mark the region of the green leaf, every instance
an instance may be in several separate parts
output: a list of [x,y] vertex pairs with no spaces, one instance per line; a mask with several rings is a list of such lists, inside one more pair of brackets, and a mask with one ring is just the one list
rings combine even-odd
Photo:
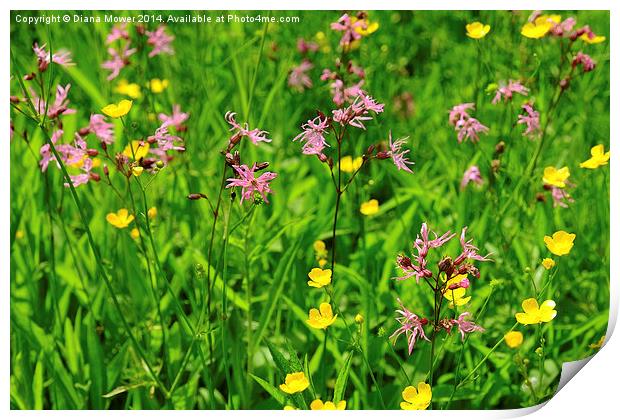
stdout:
[[339,372],[335,385],[333,402],[336,403],[343,400],[344,395],[346,388],[350,369],[352,360],[353,353],[350,353],[346,360],[344,365]]
[[282,392],[264,380],[252,374],[249,375],[268,393],[277,401],[284,406],[286,403],[286,397],[282,393]]

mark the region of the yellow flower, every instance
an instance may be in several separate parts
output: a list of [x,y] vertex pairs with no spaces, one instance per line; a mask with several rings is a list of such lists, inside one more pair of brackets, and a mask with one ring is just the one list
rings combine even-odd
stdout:
[[129,214],[126,208],[120,208],[117,213],[110,213],[106,215],[106,220],[115,227],[120,229],[125,228],[134,220],[134,216]]
[[150,90],[154,93],[160,93],[164,91],[168,86],[169,83],[167,79],[160,80],[159,78],[153,78],[149,83]]
[[325,266],[327,263],[327,259],[323,258],[322,258],[318,260],[318,263],[321,268]]
[[129,113],[132,106],[132,101],[124,99],[116,104],[112,103],[102,108],[102,112],[106,115],[112,118],[119,118],[124,116]]
[[480,22],[474,22],[466,25],[466,35],[471,38],[476,39],[480,39],[485,37],[490,30],[490,25],[485,25]]
[[340,167],[341,171],[348,173],[352,173],[358,170],[361,166],[363,162],[363,157],[358,157],[354,159],[350,156],[343,156],[340,161]]
[[425,410],[430,405],[432,397],[432,393],[430,385],[423,382],[419,382],[418,387],[410,386],[406,387],[402,393],[404,401],[399,404],[402,410]]
[[544,236],[544,241],[549,251],[558,256],[560,256],[568,254],[572,248],[574,244],[575,234],[571,234],[561,230],[554,233],[551,238],[550,236]]
[[309,312],[309,318],[306,322],[312,327],[318,329],[325,329],[334,323],[338,315],[333,315],[332,308],[330,304],[325,302],[320,304],[319,309],[311,308]]
[[[465,297],[466,292],[465,288],[460,287],[452,290],[448,289],[444,292],[444,297],[450,302],[449,305],[450,308],[454,308],[454,306],[462,306],[466,304],[471,300],[471,296]],[[447,283],[447,287],[453,284],[459,283],[467,278],[467,275],[458,275],[450,279]]]
[[560,15],[542,15],[535,19],[535,21],[526,23],[522,28],[521,33],[524,37],[530,38],[537,39],[545,36],[554,25],[560,23],[561,19]]
[[379,204],[378,200],[374,199],[362,203],[360,207],[360,211],[363,215],[370,216],[375,214],[378,213],[379,209]]
[[287,411],[290,410],[298,410],[298,409],[292,406],[288,405],[287,405],[285,406],[284,406],[283,410]]
[[568,167],[563,167],[557,170],[555,167],[549,166],[544,169],[542,181],[546,184],[561,188],[563,188],[567,185],[565,181],[570,177],[570,171]]
[[128,144],[123,151],[123,154],[133,160],[138,161],[143,158],[148,154],[150,147],[149,143],[139,140],[135,140]]
[[330,269],[323,270],[320,268],[313,268],[307,276],[311,279],[307,283],[310,287],[320,288],[327,285],[331,283],[332,270]]
[[[362,19],[361,22],[363,22],[361,26],[356,26],[354,30],[359,34],[363,36],[367,36],[375,32],[379,28],[379,24],[376,22],[371,22],[367,19]],[[351,23],[353,24],[359,20],[355,17],[351,17]]]
[[149,218],[149,219],[153,219],[157,216],[158,212],[157,208],[156,207],[152,207],[148,209],[147,214]]
[[137,99],[141,97],[141,89],[139,84],[133,83],[128,83],[127,80],[123,79],[116,85],[115,92],[131,97],[133,99]]
[[522,307],[525,312],[523,313],[516,313],[515,317],[518,322],[524,325],[538,324],[545,322],[549,322],[556,317],[557,313],[554,309],[557,304],[552,300],[545,300],[540,306],[535,298],[530,298],[522,301]]
[[131,238],[134,239],[138,239],[140,236],[139,230],[137,228],[133,228],[130,233]]
[[346,401],[341,401],[336,404],[333,402],[327,400],[324,404],[320,399],[316,399],[311,402],[310,407],[311,410],[345,410],[346,406]]
[[505,334],[504,339],[507,345],[511,348],[516,348],[520,346],[523,342],[523,335],[521,332],[517,331],[512,331]]
[[305,376],[304,372],[294,372],[296,373],[287,374],[285,379],[285,383],[279,386],[282,391],[289,394],[293,394],[305,390],[309,385],[309,381]]
[[23,239],[25,235],[23,231],[21,230],[17,230],[15,233],[15,238],[19,240],[19,239]]
[[610,157],[610,152],[604,152],[604,145],[600,144],[591,148],[591,158],[581,163],[580,166],[581,168],[594,169],[600,166],[607,165],[609,161]]
[[556,264],[554,260],[550,258],[546,258],[542,260],[542,264],[545,269],[548,270],[549,270],[555,266]]
[[141,166],[135,166],[130,170],[132,170],[132,174],[137,177],[141,175],[143,172],[144,168]]
[[597,349],[601,348],[605,341],[606,336],[604,334],[599,340],[597,343],[590,344],[589,347],[591,349]]
[[599,36],[595,35],[594,37],[590,38],[588,33],[585,33],[580,36],[580,39],[589,44],[597,44],[605,41],[607,37],[603,36]]
[[355,317],[354,319],[357,324],[363,324],[364,322],[364,316],[362,314],[358,313]]

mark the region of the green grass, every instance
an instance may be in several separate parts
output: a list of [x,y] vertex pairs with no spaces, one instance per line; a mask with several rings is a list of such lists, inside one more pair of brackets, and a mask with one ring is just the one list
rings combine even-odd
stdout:
[[[361,156],[369,145],[386,141],[390,129],[396,138],[407,136],[415,173],[398,172],[390,160],[369,162],[340,199],[335,245],[332,236],[336,197],[328,166],[300,152],[301,144],[292,141],[306,120],[334,108],[327,83],[318,78],[340,56],[339,35],[328,27],[341,13],[323,12],[272,12],[272,16],[301,16],[301,23],[168,25],[176,53],[149,58],[134,24],[129,31],[138,51],[118,78],[109,83],[100,64],[107,58],[105,39],[111,24],[26,25],[14,23],[15,14],[35,15],[39,12],[11,12],[11,94],[23,98],[22,83],[26,73],[37,70],[32,42],[70,50],[77,66],[65,68],[53,64],[44,74],[43,92],[71,82],[70,105],[78,113],[61,117],[65,143],[105,105],[124,98],[113,90],[121,77],[144,87],[124,125],[117,123],[111,152],[121,152],[129,140],[150,136],[158,125],[149,115],[170,111],[174,103],[191,114],[184,137],[187,149],[157,174],[127,179],[111,167],[111,179],[120,197],[104,182],[90,182],[71,191],[53,162],[44,174],[38,168],[39,150],[57,122],[47,120],[38,124],[12,108],[11,117],[15,132],[11,142],[11,408],[22,409],[280,409],[286,404],[304,409],[314,399],[347,401],[347,409],[398,409],[403,388],[429,379],[431,344],[420,340],[409,357],[404,339],[390,342],[398,296],[416,314],[433,317],[433,296],[424,282],[397,282],[396,255],[409,252],[423,222],[438,233],[465,227],[483,255],[493,251],[493,261],[475,264],[481,271],[467,292],[473,299],[458,312],[469,311],[486,332],[471,334],[462,344],[458,331],[436,336],[432,408],[477,409],[526,407],[549,398],[555,390],[563,362],[587,357],[607,327],[609,300],[609,166],[588,170],[578,167],[597,143],[609,150],[609,40],[592,46],[576,40],[567,58],[581,49],[597,62],[595,71],[574,77],[553,110],[559,76],[568,74],[569,64],[560,69],[561,42],[558,38],[526,39],[519,34],[528,12],[369,12],[380,28],[346,55],[367,72],[364,87],[386,110],[367,123],[367,130],[349,129],[342,145],[342,155]],[[187,194],[202,192],[216,205],[222,178],[223,156],[230,134],[224,115],[230,109],[238,113],[238,121],[269,131],[272,142],[255,147],[244,139],[239,146],[242,163],[269,161],[269,170],[277,172],[267,204],[240,203],[224,188],[216,221],[206,200],[188,201]],[[492,105],[486,86],[510,78],[524,82],[547,130],[541,153],[529,170],[540,140],[522,137],[522,125],[514,125],[525,98],[516,94],[512,104]],[[539,327],[518,325],[526,340],[519,349],[509,349],[501,339],[514,325],[522,300],[537,295],[557,301],[557,318],[543,325],[544,359],[535,352],[540,345]],[[474,116],[491,129],[478,144],[459,143],[447,117],[450,107],[462,102],[476,102]],[[325,33],[325,47],[311,55],[313,88],[299,94],[287,86],[288,73],[303,58],[296,48],[297,38],[315,39],[317,32]],[[332,287],[326,291],[307,287],[308,272],[317,265],[312,243],[320,239],[337,252]],[[573,203],[567,208],[555,207],[541,180],[545,166],[570,167]],[[558,230],[576,233],[575,245],[568,256],[554,257],[558,266],[547,272],[539,262],[549,255],[542,238]],[[307,326],[308,310],[331,298],[338,320],[325,332]],[[603,35],[609,35],[609,12],[561,12]],[[304,371],[311,382],[309,389],[292,397],[277,389],[289,372]],[[125,206],[137,217],[128,229],[115,229],[105,216]],[[464,170],[478,164],[486,183],[461,190],[459,184]],[[479,42],[465,37],[465,24],[477,20],[491,24],[491,32]],[[431,270],[443,255],[459,255],[458,238],[429,257]],[[380,202],[380,211],[370,218],[360,215],[359,205],[373,197]],[[153,95],[143,84],[155,77],[170,80],[168,89]],[[394,99],[407,92],[413,96],[413,112],[400,111]],[[142,239],[131,239],[130,229],[139,225]],[[159,213],[150,222],[145,211],[154,205]],[[502,140],[507,150],[498,156],[493,149]],[[496,158],[502,162],[497,173],[490,167]],[[358,312],[365,317],[361,326],[353,320]],[[91,134],[88,147],[99,148]],[[105,12],[79,12],[102,17]],[[117,12],[132,17],[139,12]]]

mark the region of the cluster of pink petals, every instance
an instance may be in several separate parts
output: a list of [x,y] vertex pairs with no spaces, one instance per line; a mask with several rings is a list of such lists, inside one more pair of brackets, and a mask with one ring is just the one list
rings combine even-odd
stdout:
[[410,151],[409,149],[405,150],[402,150],[403,145],[406,144],[407,137],[399,139],[392,141],[392,134],[390,129],[389,136],[389,147],[390,149],[388,153],[392,160],[394,164],[399,170],[403,170],[410,173],[414,173],[413,172],[408,165],[414,165],[414,162],[410,161],[407,155]]
[[225,119],[231,126],[230,130],[235,132],[230,138],[236,138],[247,137],[255,146],[260,142],[271,142],[272,140],[266,137],[269,133],[265,131],[258,129],[249,130],[247,122],[242,125],[238,123],[235,118],[236,113],[230,111],[225,114]]
[[183,139],[177,136],[173,135],[168,132],[168,128],[171,124],[168,122],[163,122],[160,127],[156,129],[155,133],[147,138],[149,143],[157,143],[158,148],[154,148],[150,149],[151,152],[159,156],[164,156],[167,152],[171,150],[178,151],[185,151],[185,147],[182,145],[178,145],[175,143],[182,143]]
[[318,51],[319,47],[320,46],[316,43],[311,41],[309,42],[302,38],[298,38],[297,43],[297,48],[300,53],[305,55],[309,52],[314,52]]
[[329,146],[325,139],[325,135],[329,127],[328,119],[325,117],[317,116],[316,118],[309,120],[301,126],[302,132],[296,136],[293,140],[294,141],[300,140],[303,144],[302,149],[302,153],[308,155],[316,155],[321,156],[324,148]]
[[360,80],[355,84],[348,87],[344,87],[344,82],[340,79],[336,78],[330,85],[330,89],[332,97],[333,102],[338,106],[342,106],[346,102],[352,102],[358,97],[365,96],[365,91],[360,88],[364,84],[364,80]]
[[268,183],[278,175],[272,172],[265,172],[256,178],[255,173],[257,169],[257,165],[255,164],[250,168],[244,164],[242,165],[233,165],[234,170],[237,172],[237,177],[227,179],[228,183],[225,188],[238,187],[242,188],[241,198],[240,202],[243,203],[244,200],[248,200],[252,201],[254,193],[259,193],[265,202],[268,203],[267,194],[272,192]]
[[572,33],[573,29],[576,24],[576,20],[572,17],[570,17],[559,23],[553,22],[553,26],[549,32],[553,35],[557,37],[561,37],[568,36]]
[[162,122],[175,127],[177,130],[181,130],[183,128],[183,124],[189,117],[189,113],[182,112],[179,104],[174,104],[172,109],[172,113],[173,114],[169,115],[162,113],[159,114],[158,117]]
[[589,55],[585,54],[580,51],[573,59],[572,64],[573,68],[579,65],[583,66],[582,67],[584,72],[589,72],[595,69],[596,63]]
[[553,200],[553,206],[556,207],[568,208],[569,204],[574,202],[574,200],[566,190],[564,189],[553,186],[551,186],[551,196]]
[[484,256],[478,254],[479,249],[472,243],[473,239],[466,240],[466,232],[469,227],[464,227],[461,232],[460,239],[461,249],[462,249],[461,253],[454,261],[454,266],[459,266],[468,260],[485,261],[490,261],[489,256],[492,254],[488,254]]
[[43,44],[40,46],[35,42],[33,45],[33,50],[37,58],[39,71],[44,72],[51,62],[64,66],[73,66],[74,64],[71,60],[71,53],[67,50],[63,49],[59,50],[52,55],[45,48],[47,44]]
[[456,105],[449,111],[449,123],[454,126],[456,131],[458,131],[457,138],[459,143],[460,143],[468,139],[475,143],[475,142],[479,141],[479,133],[487,133],[489,129],[474,118],[469,115],[468,110],[473,110],[476,106],[472,103],[464,103],[462,104]]
[[119,39],[129,40],[129,34],[127,28],[127,23],[121,23],[113,26],[112,30],[107,36],[105,41],[108,45]]
[[523,136],[528,136],[533,137],[539,134],[540,130],[540,116],[538,111],[534,110],[533,106],[529,103],[522,104],[522,108],[525,112],[525,114],[520,114],[517,123],[526,125],[526,129],[523,133]]
[[340,42],[340,46],[348,46],[352,42],[361,38],[361,34],[356,31],[357,28],[364,29],[366,23],[362,20],[357,20],[353,22],[348,14],[345,13],[340,17],[338,21],[331,24],[330,26],[332,30],[343,32]]
[[106,121],[105,116],[100,114],[93,114],[90,118],[88,129],[89,132],[94,134],[99,140],[107,145],[112,144],[114,141],[113,124]]
[[378,103],[371,97],[367,95],[359,95],[350,106],[332,111],[334,121],[339,123],[343,126],[348,125],[365,130],[364,121],[371,120],[369,112],[379,113],[383,112],[384,105]]
[[311,88],[313,85],[312,81],[307,73],[310,70],[315,66],[307,59],[302,61],[302,63],[297,66],[293,68],[288,78],[288,85],[294,89],[299,92],[303,92],[307,88]]
[[102,63],[101,67],[105,69],[111,71],[107,78],[107,80],[112,80],[118,76],[123,68],[129,64],[129,57],[134,54],[137,50],[134,48],[129,48],[131,42],[127,41],[120,50],[118,50],[112,47],[108,47],[108,54],[111,56],[108,60]]
[[[57,130],[51,137],[51,141],[62,160],[65,165],[79,168],[82,172],[76,175],[70,175],[71,183],[75,187],[85,184],[92,178],[91,173],[93,166],[92,160],[89,156],[86,141],[76,132],[75,137],[74,145],[68,144],[59,144],[58,141],[63,135],[63,130]],[[46,171],[50,162],[56,160],[49,144],[47,143],[40,148],[40,153],[42,158],[39,162],[42,172]],[[69,187],[69,183],[65,183],[65,187]],[[57,162],[59,169],[61,167]]]
[[174,54],[174,50],[171,44],[175,37],[171,35],[169,35],[165,32],[166,26],[162,24],[154,31],[146,31],[147,38],[147,43],[153,47],[152,51],[149,53],[149,57],[153,57],[160,54],[167,54],[172,55]]
[[415,265],[412,260],[408,257],[401,255],[397,256],[397,266],[403,271],[403,275],[395,279],[400,280],[405,280],[415,276],[417,283],[422,278],[430,278],[434,275],[427,267],[427,262],[426,258],[430,249],[436,248],[440,247],[456,235],[449,231],[440,236],[433,232],[434,239],[429,240],[429,232],[427,224],[423,223],[421,227],[420,233],[416,238],[413,245],[417,251],[417,255],[413,254]]
[[47,112],[47,116],[52,119],[56,118],[62,115],[75,114],[75,109],[68,108],[69,103],[68,94],[72,85],[68,84],[64,87],[57,84],[55,99],[51,105],[46,103],[43,99],[39,98],[36,94],[32,93],[33,102],[35,109],[40,116]]
[[480,185],[483,183],[483,179],[482,179],[480,170],[478,166],[472,165],[464,172],[462,180],[460,185],[462,190],[471,182],[476,183],[474,184]]
[[470,316],[470,312],[465,312],[460,314],[458,318],[450,320],[450,322],[452,325],[457,327],[460,333],[463,341],[465,339],[465,335],[476,331],[483,332],[486,330],[482,327],[473,323],[475,322],[465,320],[465,318]]
[[419,337],[427,341],[430,341],[425,334],[423,327],[427,324],[427,320],[418,316],[406,308],[403,304],[400,299],[397,299],[401,309],[395,311],[400,315],[400,316],[395,319],[402,325],[389,337],[392,339],[397,340],[400,335],[405,334],[408,344],[408,351],[411,356],[416,342]]
[[497,104],[503,98],[505,102],[512,100],[513,94],[517,93],[526,96],[529,94],[529,89],[524,86],[518,81],[509,80],[509,83],[506,85],[501,83],[496,92],[491,104]]

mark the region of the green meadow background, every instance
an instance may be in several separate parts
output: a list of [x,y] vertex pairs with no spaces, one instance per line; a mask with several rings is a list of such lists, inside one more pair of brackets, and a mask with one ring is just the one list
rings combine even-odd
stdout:
[[[403,338],[394,343],[387,338],[399,326],[394,319],[398,296],[416,314],[430,316],[433,298],[423,283],[397,282],[396,255],[409,251],[423,221],[438,233],[466,227],[483,254],[493,251],[492,262],[476,264],[481,274],[467,291],[473,300],[465,307],[487,331],[474,334],[462,345],[458,332],[440,336],[433,396],[434,407],[460,409],[516,408],[533,404],[553,395],[563,362],[587,357],[606,330],[609,304],[609,166],[590,171],[579,167],[597,143],[609,148],[609,41],[597,45],[574,42],[573,51],[582,50],[598,62],[595,71],[573,79],[553,115],[537,167],[513,201],[511,195],[537,145],[515,123],[523,97],[516,95],[513,104],[492,105],[486,85],[515,78],[527,86],[544,123],[557,84],[561,52],[558,38],[526,39],[519,32],[530,11],[369,11],[369,19],[380,27],[348,55],[367,72],[364,88],[386,108],[362,130],[353,130],[343,147],[346,155],[360,156],[370,144],[386,140],[390,129],[395,137],[408,136],[414,174],[397,171],[390,161],[372,161],[344,196],[337,228],[337,262],[333,283],[336,303],[354,333],[356,313],[365,316],[358,342],[351,343],[342,320],[330,327],[327,347],[322,332],[306,325],[308,310],[324,300],[323,292],[307,287],[307,273],[316,266],[313,243],[320,238],[332,250],[331,234],[335,197],[328,170],[316,158],[302,155],[295,137],[318,108],[328,114],[334,109],[327,84],[318,79],[323,68],[332,67],[341,35],[328,28],[343,13],[334,11],[272,12],[273,16],[300,16],[300,23],[170,24],[175,54],[148,58],[146,51],[135,54],[119,78],[109,82],[100,66],[107,58],[105,39],[112,25],[75,23],[28,26],[14,22],[15,15],[39,15],[49,12],[11,12],[11,95],[23,96],[16,78],[37,68],[32,46],[34,41],[71,50],[75,67],[54,66],[54,85],[71,83],[70,104],[78,113],[61,117],[66,141],[105,105],[124,98],[113,90],[120,78],[143,85],[152,78],[168,79],[169,87],[159,95],[143,89],[126,121],[139,136],[151,135],[158,125],[148,114],[169,113],[174,103],[191,114],[184,137],[187,150],[164,168],[147,190],[148,202],[159,211],[152,223],[159,270],[152,252],[147,260],[127,229],[116,229],[106,222],[105,214],[130,206],[101,181],[78,187],[77,192],[120,307],[148,360],[169,388],[177,377],[173,395],[164,395],[145,368],[98,269],[76,206],[54,163],[42,174],[38,166],[42,132],[19,113],[10,110],[15,133],[10,145],[11,183],[11,399],[13,409],[282,409],[283,403],[267,391],[285,380],[273,357],[274,352],[301,363],[312,378],[317,397],[330,401],[340,371],[350,362],[344,395],[348,409],[398,409],[402,390],[427,378],[430,344],[420,341],[410,357]],[[242,162],[267,161],[278,176],[271,184],[274,193],[240,224],[249,209],[224,191],[221,212],[235,229],[227,232],[218,220],[211,268],[207,253],[213,218],[205,201],[188,201],[187,194],[201,192],[214,199],[221,181],[222,155],[230,134],[224,116],[227,111],[238,112],[238,120],[269,131],[272,144],[240,145]],[[556,257],[557,268],[543,297],[557,301],[557,318],[544,326],[544,379],[534,398],[524,379],[540,377],[537,327],[518,326],[526,341],[515,350],[501,343],[464,386],[451,396],[457,372],[461,379],[476,366],[513,325],[522,300],[533,296],[532,282],[540,289],[548,275],[539,262],[549,255],[542,238],[560,229],[576,234],[575,245],[568,256]],[[458,143],[448,120],[448,109],[461,102],[477,102],[474,116],[491,129],[478,144]],[[297,38],[315,40],[318,32],[324,33],[325,45],[311,57],[313,87],[300,94],[287,86],[288,72],[303,59],[296,47]],[[570,167],[573,203],[567,208],[554,207],[540,180],[545,166]],[[214,275],[212,328],[191,333],[185,321],[197,322],[206,269]],[[560,11],[602,35],[610,36],[608,11]],[[462,173],[473,164],[479,165],[485,184],[459,189]],[[491,32],[479,42],[465,36],[465,24],[477,20],[491,25]],[[360,215],[359,204],[372,198],[379,200],[380,212],[370,218]],[[493,174],[490,159],[499,140],[506,144],[499,171]],[[170,283],[159,280],[156,306],[151,292],[149,268]],[[119,122],[113,151],[121,152],[128,141]],[[411,95],[413,108],[409,113],[397,104],[403,94]],[[459,254],[458,238],[441,251]],[[120,174],[111,175],[123,193],[127,188]],[[162,335],[158,307],[165,322],[165,341]],[[545,193],[546,201],[537,201],[536,193]],[[103,16],[106,12],[74,12]],[[138,16],[138,12],[108,12]]]

